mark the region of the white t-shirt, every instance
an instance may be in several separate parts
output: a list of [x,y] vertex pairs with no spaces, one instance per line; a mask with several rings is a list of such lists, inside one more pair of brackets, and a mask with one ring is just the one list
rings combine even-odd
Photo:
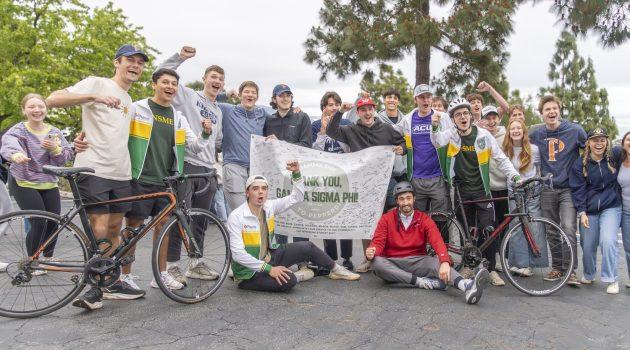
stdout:
[[[531,178],[537,175],[536,172],[536,166],[540,166],[540,153],[538,147],[535,145],[531,144],[531,160],[530,165],[527,169],[520,173],[522,180],[526,180]],[[519,171],[520,165],[520,154],[522,150],[522,147],[514,146],[514,155],[511,160],[511,161],[517,171]]]
[[101,96],[111,96],[119,98],[121,102],[119,109],[109,107],[100,103],[87,103],[82,105],[82,129],[85,133],[85,139],[89,145],[88,149],[84,152],[77,154],[74,167],[89,167],[95,169],[95,176],[115,180],[131,180],[131,167],[128,146],[130,123],[133,113],[132,100],[128,93],[111,79],[91,76],[68,88],[67,92],[79,94],[93,94]]

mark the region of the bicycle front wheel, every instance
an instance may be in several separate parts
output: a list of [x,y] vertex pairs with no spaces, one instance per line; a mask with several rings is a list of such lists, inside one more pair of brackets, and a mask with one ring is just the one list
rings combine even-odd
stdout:
[[[447,247],[450,256],[453,262],[453,268],[459,271],[462,267],[463,262],[462,257],[464,242],[464,231],[458,221],[454,217],[450,216],[443,212],[437,211],[429,213],[429,217],[434,221]],[[434,255],[435,253],[431,247],[428,255]]]
[[566,233],[553,221],[543,218],[527,218],[523,217],[505,236],[501,244],[500,256],[505,275],[510,283],[523,293],[534,296],[545,296],[555,293],[566,284],[574,267],[574,250]]
[[[163,228],[154,246],[152,263],[154,276],[157,283],[166,296],[178,302],[190,304],[203,301],[217,291],[226,278],[231,257],[227,230],[218,218],[206,210],[194,208],[190,210],[186,218],[186,224],[182,223],[174,214]],[[166,267],[166,272],[178,283],[169,283],[161,278],[161,273]],[[184,226],[190,227],[189,234],[185,233]]]
[[85,243],[87,239],[84,233],[71,222],[61,227],[61,219],[58,215],[42,211],[28,210],[15,212],[0,217],[0,316],[16,318],[26,318],[37,317],[55,311],[70,302],[84,287],[84,270],[89,254]]

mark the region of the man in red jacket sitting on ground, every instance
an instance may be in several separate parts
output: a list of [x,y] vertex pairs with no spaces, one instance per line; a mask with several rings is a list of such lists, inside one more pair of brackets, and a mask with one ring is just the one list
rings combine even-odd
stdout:
[[[412,185],[408,182],[400,182],[395,186],[394,191],[397,207],[383,215],[378,224],[370,245],[366,250],[366,257],[372,261],[372,265],[375,275],[388,282],[409,284],[423,289],[446,289],[448,282],[464,292],[466,303],[475,304],[481,299],[483,288],[487,285],[489,278],[489,272],[483,267],[478,271],[473,279],[464,279],[456,270],[451,267],[451,261],[445,244],[434,222],[428,215],[414,208],[415,197]],[[437,256],[426,256],[426,243],[431,245]]]

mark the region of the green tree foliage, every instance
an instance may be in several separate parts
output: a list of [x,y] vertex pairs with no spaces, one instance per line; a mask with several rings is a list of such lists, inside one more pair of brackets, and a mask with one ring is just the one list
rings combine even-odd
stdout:
[[382,110],[384,106],[382,95],[386,90],[393,88],[399,91],[401,96],[399,108],[403,113],[407,113],[412,110],[415,106],[412,87],[400,69],[394,71],[392,66],[385,64],[381,64],[379,67],[379,73],[377,77],[370,69],[366,71],[360,84],[361,90],[369,93],[377,105],[378,110]]
[[613,47],[622,44],[630,39],[630,2],[627,0],[555,0],[552,6],[552,10],[556,13],[561,23],[574,34],[579,34],[584,36],[591,32],[597,35],[601,44],[605,47]]
[[552,85],[539,91],[541,96],[548,93],[556,95],[563,103],[563,117],[576,122],[583,126],[587,131],[597,127],[605,127],[613,140],[619,132],[615,120],[610,114],[608,108],[608,94],[605,88],[599,89],[596,80],[592,60],[581,57],[578,50],[575,36],[565,30],[556,44],[556,50],[549,67],[548,77]]
[[[509,55],[506,51],[506,39],[512,31],[511,18],[519,1],[477,0],[451,2],[447,1],[407,0],[325,0],[320,12],[320,25],[312,27],[310,34],[304,44],[306,49],[305,62],[315,65],[321,72],[321,79],[325,80],[331,72],[340,78],[357,73],[367,64],[401,60],[405,55],[414,53],[416,61],[416,71],[414,85],[431,81],[429,66],[432,49],[444,54],[451,63],[432,81],[440,87],[439,93],[449,96],[472,90],[472,86],[484,79],[500,91],[505,92],[502,72]],[[430,16],[431,3],[451,6],[449,15],[445,20]]]
[[196,91],[199,91],[204,89],[204,83],[201,81],[197,80],[195,81],[190,82],[186,84],[184,85]]
[[[512,91],[507,99],[510,106],[516,105],[520,105],[524,107],[525,120],[525,124],[529,126],[542,123],[543,122],[539,115],[536,111],[536,106],[532,96],[530,95],[522,98],[520,91],[517,89]],[[507,125],[509,118],[508,116],[502,120],[502,124]]]
[[[130,43],[143,48],[149,53],[149,57],[153,58],[157,51],[147,45],[145,39],[140,33],[141,28],[129,24],[121,10],[116,8],[110,3],[103,7],[91,9],[78,0],[0,0],[0,81],[0,117],[2,129],[7,128],[22,119],[19,103],[22,97],[29,92],[36,92],[46,96],[53,91],[70,86],[88,76],[113,76],[114,68],[113,61],[116,50],[123,44]],[[49,112],[50,122],[61,128],[68,128],[75,133],[80,127],[80,107],[64,109],[56,109]],[[130,92],[134,99],[144,98],[152,93],[150,85],[150,75],[154,67],[150,61],[146,66],[140,83],[134,84]]]

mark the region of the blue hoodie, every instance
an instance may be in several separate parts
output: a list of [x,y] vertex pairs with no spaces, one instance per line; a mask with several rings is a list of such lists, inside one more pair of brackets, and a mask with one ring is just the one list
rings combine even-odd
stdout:
[[619,165],[617,160],[620,158],[621,149],[616,147],[613,151],[613,158],[611,162],[616,171],[612,172],[608,166],[608,157],[606,156],[599,162],[588,160],[586,164],[586,170],[587,176],[585,177],[583,171],[583,162],[580,160],[574,162],[570,176],[570,183],[573,201],[577,211],[581,212],[583,211],[590,215],[601,213],[605,209],[620,207],[622,204],[619,185],[617,180]]
[[250,147],[251,135],[257,135],[262,136],[266,118],[270,115],[264,108],[256,106],[253,110],[249,111],[245,110],[242,105],[234,105],[226,103],[218,103],[223,115],[223,124],[222,128],[223,134],[222,148],[224,164],[234,163],[249,169],[250,161]]
[[573,164],[579,157],[579,150],[584,147],[587,139],[587,135],[583,128],[579,125],[562,119],[560,125],[556,130],[548,130],[545,125],[531,130],[529,135],[531,143],[539,147],[541,158],[541,175],[544,176],[549,173],[553,173],[553,184],[554,188],[569,188],[569,177]]

